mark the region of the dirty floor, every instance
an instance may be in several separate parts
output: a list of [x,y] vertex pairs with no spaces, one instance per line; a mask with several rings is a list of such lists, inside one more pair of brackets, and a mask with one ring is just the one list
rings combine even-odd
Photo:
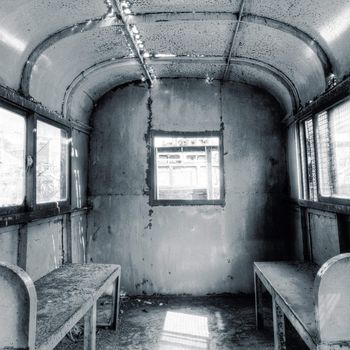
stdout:
[[[181,297],[124,298],[122,300],[118,332],[104,329],[97,329],[96,350],[117,350],[121,349],[134,350],[194,350],[207,349],[214,350],[218,349],[223,350],[247,349],[252,350],[273,350],[273,339],[270,302],[267,297],[265,304],[266,328],[262,331],[256,331],[255,326],[254,301],[253,296],[237,296]],[[82,326],[78,327],[57,346],[55,350],[78,350],[83,349],[83,343]],[[291,350],[302,350],[307,349],[291,326],[287,323],[287,347]],[[98,321],[105,321],[108,316],[110,301],[105,299],[100,302],[98,316]]]

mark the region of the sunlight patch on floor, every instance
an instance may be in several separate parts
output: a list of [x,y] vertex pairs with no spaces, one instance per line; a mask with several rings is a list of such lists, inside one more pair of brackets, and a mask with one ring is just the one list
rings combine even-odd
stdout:
[[208,319],[207,317],[183,313],[167,311],[161,338],[159,350],[199,349],[210,349],[209,344],[209,338]]

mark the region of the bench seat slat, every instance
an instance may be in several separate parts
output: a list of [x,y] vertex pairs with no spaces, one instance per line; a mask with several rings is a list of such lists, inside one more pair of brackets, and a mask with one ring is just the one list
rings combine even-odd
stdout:
[[42,350],[49,348],[52,349],[65,335],[84,315],[98,298],[99,298],[120,272],[118,265],[94,264],[68,264],[52,272],[35,282],[35,286],[38,300],[37,313],[36,348]]
[[315,308],[313,296],[314,279],[319,268],[316,264],[311,263],[293,262],[255,262],[255,270],[262,279],[269,284],[270,293],[278,295],[282,300],[294,317],[302,326],[315,342],[317,338],[317,329],[315,315]]

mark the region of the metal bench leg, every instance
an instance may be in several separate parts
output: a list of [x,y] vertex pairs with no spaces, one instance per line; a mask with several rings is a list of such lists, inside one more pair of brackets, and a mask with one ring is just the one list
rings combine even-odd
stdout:
[[273,318],[274,340],[274,349],[277,350],[286,350],[286,345],[285,326],[285,321],[283,312],[278,304],[276,302],[274,297],[273,300]]
[[86,314],[84,317],[84,350],[95,350],[96,346],[96,301],[94,304]]
[[114,284],[113,289],[113,293],[112,312],[111,324],[110,328],[114,330],[116,330],[118,325],[119,312],[120,302],[120,274],[115,281]]
[[256,322],[256,327],[258,330],[263,328],[264,326],[263,311],[262,289],[262,283],[256,273],[254,273],[254,277],[255,297],[255,302]]

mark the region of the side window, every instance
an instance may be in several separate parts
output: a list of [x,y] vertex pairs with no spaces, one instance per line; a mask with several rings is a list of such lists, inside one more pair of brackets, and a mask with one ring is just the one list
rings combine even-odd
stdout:
[[318,144],[318,160],[320,184],[320,194],[324,197],[330,197],[350,199],[350,101],[347,101],[317,116]]
[[0,207],[10,207],[23,205],[25,197],[25,164],[26,142],[26,125],[25,118],[21,115],[4,108],[0,107],[0,179]]
[[300,132],[301,158],[303,183],[303,199],[315,201],[328,201],[332,200],[339,201],[350,199],[350,99],[301,122],[299,130]]
[[38,120],[37,125],[36,158],[36,199],[37,203],[44,203],[64,201],[67,200],[68,158],[68,136],[66,131],[60,128]]
[[69,149],[70,133],[67,127],[56,122],[44,119],[7,105],[0,104],[0,215],[5,216],[15,213],[22,213],[35,210],[39,212],[43,205],[59,210],[58,206],[68,208],[69,204]]

